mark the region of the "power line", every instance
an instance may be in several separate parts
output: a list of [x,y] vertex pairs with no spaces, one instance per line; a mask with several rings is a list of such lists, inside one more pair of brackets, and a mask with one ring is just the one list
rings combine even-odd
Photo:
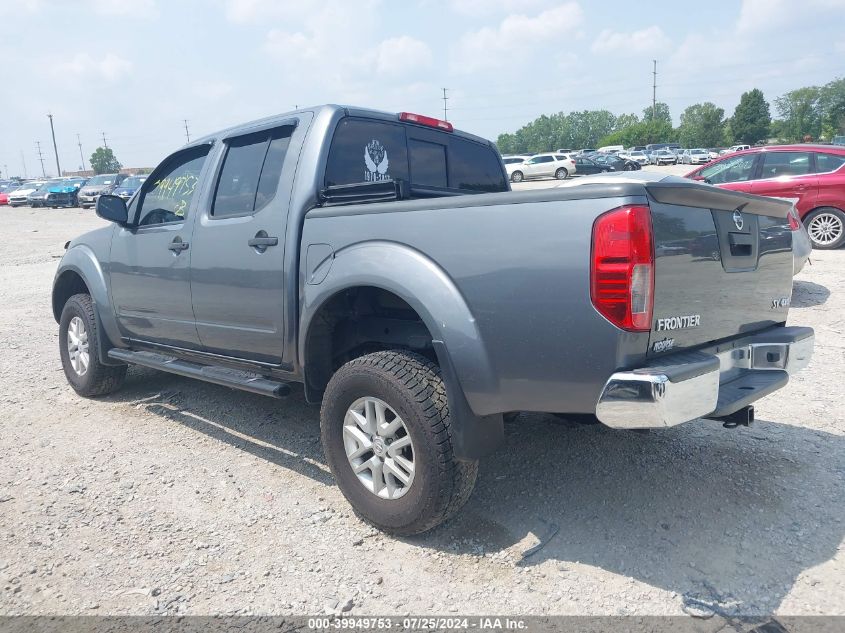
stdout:
[[55,137],[53,122],[53,115],[48,113],[47,117],[48,116],[50,123],[52,139],[56,161],[58,176],[60,178],[62,174],[59,161],[59,157]]
[[443,112],[444,120],[448,122],[447,110],[448,112],[447,103],[448,99],[449,99],[447,95],[447,88],[442,88],[443,94]]
[[188,143],[190,143],[190,137],[188,125],[188,120],[186,119],[185,118],[184,122],[186,138]]
[[85,171],[86,167],[85,166],[85,161],[83,153],[80,135],[81,134],[77,133],[79,152],[80,150],[81,166],[83,171]]
[[43,154],[40,145],[40,141],[36,141],[37,151],[39,158],[40,163],[41,162],[43,178],[44,176],[46,179],[46,173]]

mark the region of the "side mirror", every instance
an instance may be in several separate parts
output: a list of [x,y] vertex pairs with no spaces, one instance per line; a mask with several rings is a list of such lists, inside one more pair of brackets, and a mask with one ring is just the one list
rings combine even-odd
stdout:
[[96,214],[100,217],[106,220],[117,223],[118,225],[125,226],[128,222],[128,212],[126,202],[118,196],[102,194],[98,197],[95,208]]

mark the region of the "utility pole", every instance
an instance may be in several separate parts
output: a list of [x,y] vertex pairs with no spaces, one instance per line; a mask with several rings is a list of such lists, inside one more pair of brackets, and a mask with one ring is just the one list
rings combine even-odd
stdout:
[[188,143],[190,143],[190,137],[188,125],[188,121],[186,118],[184,121],[186,137]]
[[656,85],[657,69],[657,62],[656,58],[653,62],[653,101],[652,116],[652,120],[654,120],[656,115],[656,91],[657,83]]
[[55,155],[58,175],[60,178],[62,174],[59,162],[59,158],[57,148],[55,137],[53,122],[53,118],[52,114],[47,114],[50,121],[51,132]]
[[42,174],[46,179],[46,173],[43,154],[40,145],[40,141],[36,141],[37,150],[38,150],[39,161],[41,162],[42,170]]
[[[5,164],[4,163],[3,177],[8,178],[9,178],[8,169],[7,165]],[[24,176],[25,178],[25,173]]]
[[447,104],[448,99],[447,94],[447,88],[443,88],[443,95],[442,100],[443,98],[443,104],[444,120],[448,122],[447,109],[448,111]]
[[85,165],[85,161],[83,153],[81,141],[79,132],[77,133],[79,152],[80,150],[81,166],[81,167],[84,172],[86,168]]
[[[27,178],[27,169],[25,160],[25,156],[23,150],[21,150],[21,155],[23,170],[24,178]],[[8,173],[6,173],[7,178],[8,177]]]
[[105,132],[102,132],[103,144],[104,148],[108,149],[107,141]]

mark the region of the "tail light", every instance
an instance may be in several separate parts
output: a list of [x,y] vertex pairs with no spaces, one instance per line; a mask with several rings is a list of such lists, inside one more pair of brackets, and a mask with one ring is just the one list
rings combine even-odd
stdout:
[[595,309],[617,327],[630,331],[650,331],[653,310],[654,256],[650,208],[646,206],[625,206],[610,211],[600,216],[594,223],[592,238],[591,284],[591,299]]
[[787,217],[790,230],[795,231],[799,230],[801,226],[801,222],[800,217],[795,207],[792,207],[789,212]]

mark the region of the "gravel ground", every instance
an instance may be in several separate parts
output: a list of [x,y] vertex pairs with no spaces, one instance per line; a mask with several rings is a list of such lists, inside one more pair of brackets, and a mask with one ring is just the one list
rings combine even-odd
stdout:
[[758,422],[749,429],[725,430],[718,423],[701,421],[664,431],[644,434],[568,424],[550,416],[523,415],[506,429],[507,445],[482,462],[477,489],[463,512],[452,522],[423,537],[397,539],[384,536],[356,520],[331,479],[320,450],[317,407],[307,405],[298,389],[286,403],[148,370],[132,369],[121,392],[100,400],[82,400],[67,386],[59,362],[56,327],[49,308],[51,282],[65,240],[102,223],[90,211],[3,209],[0,254],[0,380],[0,614],[319,614],[485,613],[538,614],[678,614],[696,610],[705,613],[845,614],[845,557],[842,550],[845,509],[845,450],[842,390],[845,251],[820,252],[796,281],[790,322],[816,327],[817,349],[813,365],[782,390],[758,403]]

